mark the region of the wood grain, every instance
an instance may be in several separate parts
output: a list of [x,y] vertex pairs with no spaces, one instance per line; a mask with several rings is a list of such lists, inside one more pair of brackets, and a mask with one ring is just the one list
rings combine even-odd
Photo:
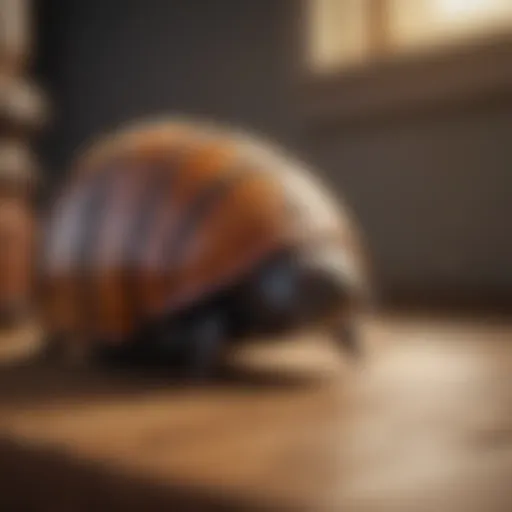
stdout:
[[357,367],[342,359],[327,341],[307,335],[288,344],[260,344],[235,354],[225,377],[208,387],[182,387],[163,374],[115,373],[84,368],[51,368],[33,365],[3,367],[0,373],[0,508],[13,511],[12,505],[25,505],[24,510],[86,510],[93,502],[98,510],[283,510],[385,512],[448,510],[455,512],[506,512],[512,508],[512,325],[484,320],[464,321],[390,317],[372,320],[366,324],[367,357]]

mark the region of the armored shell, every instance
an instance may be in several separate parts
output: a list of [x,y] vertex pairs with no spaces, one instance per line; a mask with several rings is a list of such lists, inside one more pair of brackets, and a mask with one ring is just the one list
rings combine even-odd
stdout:
[[74,333],[85,339],[121,343],[141,327],[164,317],[176,315],[246,279],[264,262],[283,251],[299,250],[314,254],[318,246],[336,245],[337,249],[332,258],[325,252],[322,265],[339,269],[344,277],[349,296],[365,288],[365,265],[357,228],[348,213],[301,164],[270,144],[232,130],[186,121],[177,120],[137,125],[102,138],[81,155],[53,206],[48,219],[42,267],[46,326],[50,332]]

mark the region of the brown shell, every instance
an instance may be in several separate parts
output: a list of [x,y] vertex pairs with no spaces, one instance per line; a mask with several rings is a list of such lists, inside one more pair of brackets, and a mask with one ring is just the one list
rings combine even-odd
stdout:
[[[302,192],[297,187],[296,178],[300,173],[296,165],[272,149],[233,132],[223,132],[201,125],[179,122],[169,122],[130,129],[105,139],[84,154],[64,191],[55,204],[48,223],[44,264],[46,316],[50,330],[78,332],[105,339],[120,340],[143,322],[188,305],[199,298],[228,285],[248,272],[264,258],[286,246],[317,237],[350,237],[352,231],[343,212],[326,206],[327,200],[306,177]],[[329,213],[324,217],[314,210],[313,195]],[[347,250],[353,253],[353,241],[347,238]]]

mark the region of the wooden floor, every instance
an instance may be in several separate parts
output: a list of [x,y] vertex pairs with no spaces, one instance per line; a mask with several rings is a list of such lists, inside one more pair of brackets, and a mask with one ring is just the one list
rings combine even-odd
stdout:
[[226,378],[210,387],[182,388],[163,375],[111,373],[83,368],[51,368],[4,357],[14,339],[0,341],[4,362],[0,370],[0,510],[71,511],[114,510],[282,510],[382,512],[392,511],[507,512],[512,510],[512,324],[389,317],[367,323],[367,358],[360,364],[350,365],[326,341],[306,338],[284,347],[261,348],[236,355]]

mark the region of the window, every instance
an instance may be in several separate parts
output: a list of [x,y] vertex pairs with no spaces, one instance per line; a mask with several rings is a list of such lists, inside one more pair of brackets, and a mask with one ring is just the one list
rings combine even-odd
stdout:
[[432,48],[508,32],[512,32],[512,0],[308,0],[309,44],[308,67],[316,73],[367,63],[387,56],[428,50]]

